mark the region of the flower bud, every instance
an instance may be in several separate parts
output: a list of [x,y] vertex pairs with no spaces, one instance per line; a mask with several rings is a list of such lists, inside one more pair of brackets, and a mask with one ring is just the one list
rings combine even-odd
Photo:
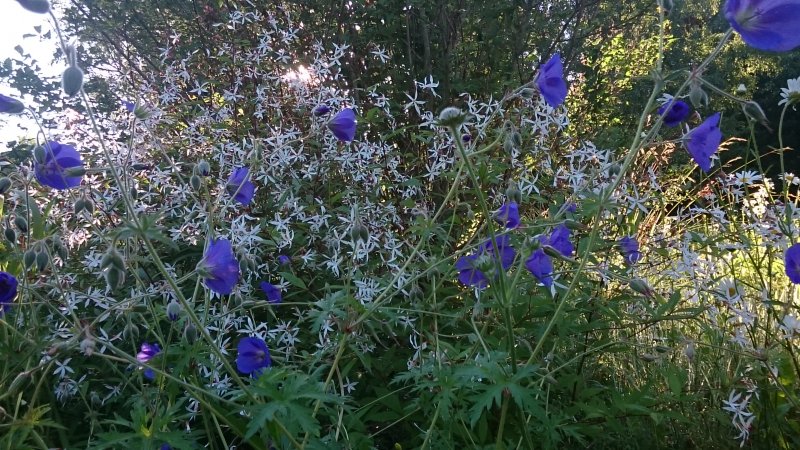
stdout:
[[4,231],[4,235],[6,240],[11,243],[14,244],[16,243],[16,234],[14,230],[9,225],[8,223]]
[[36,261],[36,252],[32,249],[28,249],[23,255],[23,263],[26,269],[30,269]]
[[124,270],[125,266],[123,257],[116,249],[113,245],[104,255],[101,260],[100,265],[101,269],[113,268],[120,271]]
[[689,96],[691,102],[695,108],[699,108],[704,105],[707,106],[709,101],[708,96],[702,87],[699,81],[696,81],[691,84]]
[[39,145],[36,145],[32,150],[33,155],[34,159],[37,163],[43,164],[45,162],[46,158],[46,150],[43,146]]
[[463,124],[466,118],[466,117],[460,109],[455,107],[447,107],[442,110],[439,115],[438,122],[439,126],[452,127],[457,127]]
[[211,171],[210,165],[206,160],[202,160],[197,164],[196,169],[196,173],[197,175],[205,177],[210,175]]
[[66,247],[58,234],[53,237],[53,247],[54,251],[58,254],[62,261],[66,260],[68,256],[68,251]]
[[86,203],[85,199],[82,197],[76,200],[74,205],[73,208],[73,212],[76,216],[86,209]]
[[0,195],[5,194],[10,188],[12,184],[10,179],[7,177],[4,177],[0,178]]
[[279,255],[277,259],[278,260],[278,264],[282,266],[289,266],[291,263],[291,259],[289,256],[285,255]]
[[654,291],[652,289],[647,283],[647,282],[641,279],[632,279],[629,284],[629,285],[634,291],[643,295],[647,297],[651,297],[654,295]]
[[313,116],[318,117],[328,114],[330,111],[330,107],[324,104],[321,104],[312,109],[312,114]]
[[184,331],[184,337],[189,344],[193,344],[197,341],[198,333],[197,329],[192,322],[188,322]]
[[362,242],[367,242],[369,238],[369,231],[367,227],[358,219],[352,226],[351,231],[351,239],[355,242],[359,240],[364,241]]
[[657,360],[659,356],[647,353],[645,353],[640,355],[639,354],[639,358],[647,362],[652,362]]
[[114,267],[110,267],[104,271],[104,277],[109,291],[113,291],[121,287],[125,280],[125,273],[121,270]]
[[41,251],[36,254],[35,260],[38,271],[41,272],[45,270],[50,263],[50,259],[49,254],[45,251]]
[[80,350],[84,355],[88,356],[92,356],[95,349],[95,340],[90,337],[86,337],[81,341],[79,346]]
[[620,165],[616,163],[612,163],[608,168],[608,172],[610,177],[613,177],[619,174],[621,170],[621,166]]
[[69,66],[64,72],[62,76],[62,87],[65,93],[70,97],[75,96],[81,89],[83,85],[83,72],[78,66]]
[[201,179],[198,175],[194,174],[190,177],[190,184],[191,188],[195,191],[199,191],[201,187]]
[[662,345],[659,345],[654,348],[654,350],[658,353],[665,353],[670,351],[671,349],[670,347]]
[[132,167],[133,170],[141,171],[139,170],[146,170],[150,169],[150,165],[143,163],[133,163],[131,167]]
[[581,223],[571,219],[564,220],[564,224],[568,229],[573,230],[583,230],[587,228],[584,224]]
[[27,233],[28,229],[28,223],[26,219],[24,217],[20,216],[16,216],[14,220],[14,223],[17,228],[23,233]]
[[769,122],[763,110],[757,102],[750,100],[742,103],[742,109],[746,117],[751,120],[755,121],[765,126],[768,126]]
[[134,116],[139,120],[144,120],[148,119],[151,115],[151,111],[143,106],[141,105],[136,105],[133,112],[134,112]]
[[71,167],[63,170],[65,176],[68,177],[80,177],[86,174],[86,169],[83,167]]
[[179,318],[182,311],[181,305],[174,300],[173,300],[166,306],[166,313],[169,320],[174,322]]
[[536,93],[536,90],[531,88],[524,88],[520,90],[519,95],[524,98],[529,99],[533,98]]
[[512,143],[516,148],[520,148],[522,144],[522,139],[520,133],[516,131],[513,131],[510,135]]
[[461,138],[463,143],[468,143],[472,140],[472,136],[469,134],[465,134],[467,133],[463,134],[462,134]]
[[125,340],[131,340],[135,341],[138,340],[139,334],[139,330],[137,326],[129,322],[123,329],[122,335]]
[[31,12],[43,14],[50,12],[50,4],[48,0],[17,0],[20,5],[27,10]]
[[12,395],[18,391],[31,377],[31,373],[27,371],[23,371],[16,375],[16,376],[8,387],[5,391],[4,394],[8,395]]
[[686,344],[684,351],[685,356],[690,360],[693,360],[695,355],[695,345],[694,341],[689,340]]
[[508,135],[504,141],[504,145],[503,146],[504,150],[508,155],[512,154],[514,149],[514,144],[512,138]]
[[505,193],[506,197],[511,201],[518,203],[521,203],[521,192],[516,182],[512,180],[509,180]]
[[743,84],[740,83],[736,89],[736,93],[740,95],[746,93],[747,91],[747,87]]

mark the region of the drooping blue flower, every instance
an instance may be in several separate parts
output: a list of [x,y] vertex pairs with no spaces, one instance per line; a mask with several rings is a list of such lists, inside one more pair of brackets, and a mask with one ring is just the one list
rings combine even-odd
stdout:
[[800,0],[727,0],[724,9],[725,16],[731,25],[740,35],[745,43],[757,49],[769,51],[788,51],[800,46]]
[[[479,246],[475,254],[466,255],[458,259],[454,267],[459,273],[458,277],[460,282],[468,286],[473,286],[482,289],[488,285],[489,279],[483,271],[481,266],[490,264],[496,267],[499,264],[503,271],[507,270],[513,263],[516,256],[516,252],[510,244],[508,235],[500,235],[495,237],[495,242],[497,247],[496,251],[491,239],[487,240]],[[499,273],[499,268],[496,268],[496,273]]]
[[664,117],[663,122],[666,127],[676,127],[688,117],[691,111],[691,109],[688,104],[680,100],[674,100],[675,99],[666,103],[658,109],[658,114]]
[[282,266],[288,266],[291,264],[291,260],[289,256],[283,254],[278,256],[277,261],[278,259],[278,264]]
[[262,339],[251,337],[247,337],[240,340],[237,346],[237,360],[236,358],[237,369],[244,374],[259,374],[263,369],[271,366],[271,360],[268,348],[266,344]]
[[239,279],[239,265],[234,255],[230,241],[224,239],[214,240],[212,239],[199,265],[199,270],[204,279],[204,284],[211,290],[219,294],[224,295],[230,294]]
[[17,114],[23,112],[25,108],[23,103],[16,99],[0,94],[0,113]]
[[0,270],[0,316],[10,309],[18,290],[18,280],[11,274]]
[[564,256],[571,257],[574,252],[574,247],[570,240],[571,232],[564,224],[561,224],[555,228],[547,241],[547,244],[554,248]]
[[796,243],[787,250],[785,256],[785,271],[791,282],[795,284],[800,284],[800,243]]
[[75,148],[69,145],[59,143],[54,141],[50,141],[43,146],[45,150],[44,160],[40,162],[37,161],[34,166],[35,175],[38,181],[43,185],[59,190],[69,189],[80,185],[83,175],[75,176],[69,173],[69,169],[83,169],[84,165],[80,155]]
[[125,100],[121,101],[122,106],[129,112],[134,112],[135,108],[135,103],[128,101],[123,101]]
[[472,136],[469,134],[464,133],[466,134],[462,134],[461,138],[463,143],[468,143],[472,140]]
[[641,254],[639,250],[639,244],[635,237],[631,236],[625,236],[619,240],[619,246],[622,254],[626,262],[630,264],[635,264],[641,258]]
[[539,248],[533,252],[531,256],[526,260],[525,265],[526,269],[545,286],[548,287],[552,286],[553,282],[552,274],[554,269],[552,259],[545,253],[543,249]]
[[536,83],[541,94],[544,98],[547,104],[553,108],[557,107],[563,103],[567,95],[568,89],[563,77],[563,66],[560,58],[560,54],[556,53],[541,67],[537,78]]
[[[139,362],[144,363],[148,362],[156,356],[161,351],[160,346],[156,343],[150,344],[145,342],[141,344],[140,350],[136,357]],[[150,368],[145,368],[143,375],[151,381],[155,379],[155,375],[154,371]]]
[[715,113],[698,126],[684,136],[684,141],[688,151],[693,159],[706,174],[711,170],[711,158],[716,152],[721,142],[722,134],[719,128],[720,113]]
[[167,443],[165,443],[160,446],[159,450],[172,450],[172,447]]
[[241,167],[234,170],[229,179],[226,186],[226,189],[229,194],[234,196],[235,200],[245,206],[251,202],[254,196],[255,187],[253,183],[248,180],[249,169],[245,167]]
[[282,296],[281,292],[279,288],[266,281],[262,281],[260,284],[260,287],[265,294],[269,303],[275,304],[279,304],[282,300]]
[[329,121],[327,125],[337,139],[341,141],[348,142],[352,141],[354,139],[356,131],[356,115],[352,108],[346,108],[338,113]]
[[321,104],[317,106],[312,110],[312,115],[319,117],[327,114],[331,111],[330,107],[324,104]]
[[577,210],[578,206],[576,203],[572,202],[566,204],[565,208],[567,212],[571,213],[575,213]]
[[29,11],[42,14],[46,13],[50,11],[50,2],[47,0],[17,0],[23,8]]
[[496,213],[494,217],[497,222],[509,229],[513,229],[519,226],[520,222],[520,217],[517,203],[512,201],[502,205]]

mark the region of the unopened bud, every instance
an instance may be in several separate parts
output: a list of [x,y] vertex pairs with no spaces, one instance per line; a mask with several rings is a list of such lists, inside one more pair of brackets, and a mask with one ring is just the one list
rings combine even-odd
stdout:
[[4,235],[7,241],[13,244],[17,243],[16,242],[16,234],[14,230],[9,226],[6,226],[5,230],[4,231]]
[[70,167],[72,168],[68,168],[64,169],[64,175],[67,177],[80,177],[86,174],[86,169],[82,167]]
[[11,395],[15,394],[31,377],[31,373],[27,371],[23,371],[16,375],[16,376],[6,390],[4,394]]
[[651,297],[654,295],[654,291],[652,289],[647,283],[647,282],[641,279],[632,279],[629,284],[629,285],[634,291],[643,295],[647,297]]
[[133,163],[131,167],[132,167],[133,170],[141,171],[139,170],[146,170],[150,168],[150,165],[143,163]]
[[100,268],[102,269],[113,268],[122,271],[125,267],[124,260],[121,254],[112,246],[103,256],[100,263]]
[[7,177],[4,177],[0,178],[0,195],[4,194],[10,189],[12,184],[10,179]]
[[688,341],[684,350],[684,353],[689,360],[693,360],[695,355],[695,345],[694,341]]
[[88,356],[92,356],[95,349],[95,340],[90,337],[85,337],[80,343],[80,350],[84,355]]
[[131,340],[135,341],[138,340],[139,334],[139,330],[137,326],[129,322],[123,329],[122,335],[125,340]]
[[581,223],[571,219],[564,220],[564,224],[568,229],[573,230],[583,230],[587,228],[584,224]]
[[659,356],[651,354],[647,353],[646,353],[639,355],[640,359],[641,359],[647,362],[652,362],[657,360]]
[[137,105],[134,109],[134,116],[139,120],[144,120],[148,119],[151,115],[151,111],[143,106],[141,105]]
[[32,249],[28,249],[23,255],[23,263],[26,269],[30,269],[34,264],[36,261],[36,252]]
[[197,175],[205,177],[205,176],[209,176],[211,172],[210,164],[205,160],[201,160],[197,165],[196,167],[196,171]]
[[68,258],[68,251],[66,247],[60,237],[57,235],[53,237],[53,248],[60,258],[64,261]]
[[167,316],[170,321],[177,321],[180,316],[182,310],[181,305],[174,300],[173,300],[167,305],[166,312]]
[[447,107],[442,110],[439,115],[438,122],[439,126],[452,127],[456,128],[464,123],[466,117],[460,109],[455,107]]
[[703,90],[699,81],[692,83],[690,90],[689,97],[691,102],[695,108],[699,108],[702,106],[707,106],[709,101],[708,96],[704,90]]
[[198,334],[197,329],[191,322],[188,322],[184,331],[184,337],[189,344],[192,344],[196,342]]
[[16,216],[14,220],[14,223],[17,228],[23,233],[27,233],[28,229],[28,223],[26,219],[24,217],[20,216]]
[[609,167],[608,170],[609,176],[612,177],[617,175],[620,173],[621,169],[620,165],[616,163],[612,163]]
[[536,90],[531,88],[524,88],[520,90],[519,95],[524,98],[528,99],[533,98],[536,93]]
[[511,201],[518,203],[521,203],[521,192],[516,182],[512,180],[509,180],[505,193],[506,197]]
[[32,149],[32,153],[35,161],[40,164],[43,164],[46,160],[46,150],[43,146],[39,145],[37,145]]
[[190,184],[191,188],[195,191],[199,191],[201,187],[201,179],[198,175],[194,174],[190,177]]
[[504,151],[508,154],[512,154],[515,147],[512,138],[508,135],[504,141],[504,146],[503,144]]
[[50,12],[50,4],[48,0],[17,0],[23,8],[31,12],[43,14]]
[[69,66],[64,72],[62,76],[62,87],[65,93],[70,97],[76,95],[81,89],[83,85],[83,79],[84,75],[82,70],[76,66]]
[[35,259],[37,268],[39,272],[44,271],[50,263],[50,259],[49,254],[45,251],[41,251],[37,253]]
[[125,274],[123,270],[118,269],[114,267],[110,267],[105,270],[104,276],[107,286],[107,290],[113,291],[119,288],[124,284],[125,278]]
[[522,143],[522,138],[519,132],[515,131],[510,134],[513,145],[517,148],[521,147]]
[[743,103],[742,105],[742,109],[746,117],[751,120],[755,121],[767,127],[768,127],[769,122],[763,110],[757,102],[751,100]]
[[364,242],[367,242],[369,238],[369,231],[367,227],[359,220],[352,225],[351,231],[351,238],[354,242],[360,240]]

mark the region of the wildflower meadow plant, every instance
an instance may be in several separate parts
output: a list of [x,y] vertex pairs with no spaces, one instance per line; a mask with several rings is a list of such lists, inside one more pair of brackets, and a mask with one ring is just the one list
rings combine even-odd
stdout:
[[[509,5],[492,5],[491,14],[533,30],[496,71],[490,64],[509,37],[482,31],[493,18],[473,16],[487,6],[475,1],[455,12],[418,2],[410,10],[375,21],[358,1],[332,22],[328,5],[235,1],[209,2],[190,14],[167,1],[157,16],[139,13],[137,29],[107,30],[120,47],[96,40],[97,21],[81,21],[54,29],[69,67],[79,68],[76,48],[85,49],[85,86],[74,71],[63,84],[74,97],[30,89],[25,57],[12,61],[10,83],[41,107],[26,109],[38,128],[0,158],[0,333],[0,447],[9,448],[194,448],[568,448],[671,447],[799,447],[800,344],[800,200],[789,148],[796,85],[792,79],[763,110],[752,106],[768,85],[754,86],[754,73],[767,78],[752,49],[727,42],[737,31],[748,46],[774,51],[793,48],[794,1],[726,1],[722,12],[733,28],[724,33],[697,23],[704,37],[688,46],[682,8],[658,8],[632,21],[620,16],[620,35],[594,44],[582,26],[626,10],[620,5],[565,21],[580,5],[554,1],[527,22]],[[19,101],[0,95],[0,112],[25,111]],[[745,75],[720,73],[733,59],[750,67]],[[19,0],[29,11],[51,11],[47,0]],[[98,6],[109,24],[131,10]],[[446,32],[432,16],[458,22],[459,33]],[[748,84],[732,95],[711,80]],[[564,28],[557,43],[539,21]],[[68,46],[67,29],[90,42]],[[758,109],[774,131],[762,135]],[[148,50],[148,36],[168,36]],[[675,153],[683,144],[692,160]]]

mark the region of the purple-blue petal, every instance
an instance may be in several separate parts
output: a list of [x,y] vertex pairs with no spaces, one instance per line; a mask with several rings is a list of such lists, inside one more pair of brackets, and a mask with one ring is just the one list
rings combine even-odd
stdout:
[[559,251],[563,256],[569,257],[573,255],[574,251],[574,247],[570,240],[571,232],[563,223],[562,225],[557,226],[551,234],[548,240],[548,245],[549,245]]
[[536,80],[537,85],[541,94],[544,98],[547,104],[553,108],[560,106],[564,101],[568,92],[567,86],[563,77],[563,66],[559,54],[555,53],[540,69],[540,72]]
[[0,113],[17,114],[23,112],[25,108],[23,103],[16,99],[0,94]]
[[249,169],[245,167],[241,167],[234,170],[230,177],[226,186],[226,190],[230,195],[234,195],[234,199],[241,204],[246,206],[251,202],[254,196],[255,186],[253,183],[248,180]]
[[693,159],[706,174],[711,170],[711,158],[717,150],[721,142],[722,134],[719,128],[720,113],[715,113],[694,129],[689,132],[685,137],[685,144],[689,153]]
[[18,280],[11,274],[0,270],[0,316],[2,316],[11,306],[17,294],[18,288]]
[[796,284],[800,284],[800,243],[796,243],[787,250],[785,256],[785,272],[792,283]]
[[635,264],[641,258],[641,254],[639,250],[639,244],[637,240],[633,237],[629,236],[625,236],[619,240],[619,244],[621,252],[626,262],[630,264]]
[[282,299],[282,295],[279,288],[266,281],[262,281],[260,284],[260,287],[266,296],[269,303],[276,304],[281,303]]
[[663,122],[666,127],[676,127],[688,117],[691,111],[691,109],[688,104],[680,100],[673,100],[661,106],[658,110],[658,114],[664,117]]
[[239,265],[233,253],[230,241],[223,239],[212,240],[207,250],[201,263],[207,275],[204,282],[207,287],[218,294],[225,295],[230,294],[239,279]]
[[83,163],[80,155],[74,147],[53,141],[44,144],[45,152],[45,160],[40,163],[38,161],[34,166],[34,170],[37,180],[43,185],[51,187],[55,189],[62,190],[72,188],[80,185],[83,176],[67,176],[65,173],[66,169],[79,168],[83,168]]
[[527,270],[543,284],[547,287],[550,287],[553,283],[552,273],[553,271],[553,264],[551,259],[541,248],[534,251],[532,255],[526,260],[525,265]]
[[338,113],[328,122],[327,126],[338,140],[346,142],[350,142],[354,139],[356,131],[356,115],[352,108],[346,108]]
[[724,9],[726,18],[734,29],[739,33],[745,43],[754,48],[767,51],[789,51],[800,46],[800,0],[727,0]]
[[236,358],[237,369],[244,374],[257,374],[263,369],[271,366],[271,359],[267,345],[262,339],[251,337],[246,337],[239,341],[237,348],[237,360]]
[[508,229],[513,229],[519,226],[520,222],[520,218],[518,206],[517,202],[510,202],[502,205],[495,215],[495,220],[502,225],[503,225]]

